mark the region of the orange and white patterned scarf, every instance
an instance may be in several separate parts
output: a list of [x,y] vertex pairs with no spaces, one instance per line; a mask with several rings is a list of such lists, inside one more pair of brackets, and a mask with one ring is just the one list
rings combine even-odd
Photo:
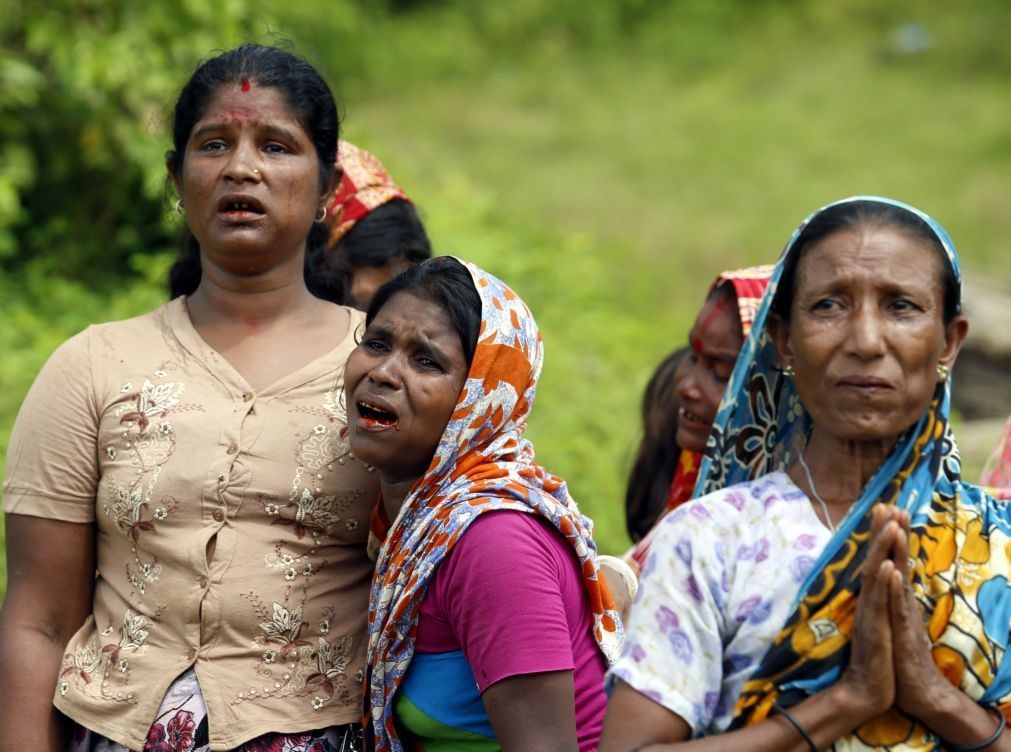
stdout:
[[622,637],[622,626],[609,591],[600,574],[591,521],[580,513],[563,480],[536,464],[533,445],[523,437],[543,359],[543,346],[534,318],[522,300],[504,283],[475,266],[466,263],[482,303],[482,321],[473,361],[459,399],[426,473],[415,483],[379,549],[370,600],[368,659],[364,719],[366,748],[383,751],[404,749],[394,724],[393,698],[411,663],[420,609],[435,570],[464,533],[468,525],[482,513],[506,509],[540,516],[552,524],[571,544],[579,560],[593,616],[592,633],[609,663],[617,659]]

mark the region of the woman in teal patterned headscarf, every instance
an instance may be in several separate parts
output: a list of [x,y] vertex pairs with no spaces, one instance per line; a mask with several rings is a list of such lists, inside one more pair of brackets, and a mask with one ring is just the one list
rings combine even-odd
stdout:
[[628,629],[600,750],[635,748],[710,734],[724,734],[696,745],[702,748],[783,749],[1011,750],[1011,734],[1004,734],[1005,714],[1011,714],[1011,662],[1002,661],[1009,639],[1011,511],[961,479],[957,448],[949,426],[950,371],[968,328],[960,312],[960,269],[953,245],[943,228],[919,210],[888,198],[856,197],[831,204],[806,219],[787,244],[726,391],[700,472],[697,500],[669,519],[654,545]]

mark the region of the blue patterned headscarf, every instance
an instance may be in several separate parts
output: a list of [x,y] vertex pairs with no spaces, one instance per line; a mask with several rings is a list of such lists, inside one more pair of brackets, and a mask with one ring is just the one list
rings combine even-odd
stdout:
[[[945,676],[977,702],[996,704],[1011,715],[1011,661],[1002,660],[1008,645],[1011,593],[1007,577],[1011,569],[1011,509],[987,496],[977,487],[963,482],[957,448],[949,426],[950,381],[939,383],[929,407],[916,425],[907,430],[851,508],[797,593],[792,613],[764,659],[744,687],[735,709],[734,729],[766,719],[776,703],[788,707],[835,682],[848,664],[852,616],[868,545],[872,508],[878,503],[898,505],[911,513],[910,549],[914,592],[926,615],[934,659]],[[805,448],[812,421],[799,399],[793,381],[781,372],[769,328],[773,302],[787,263],[801,249],[798,243],[809,224],[827,210],[860,201],[886,205],[914,215],[928,226],[943,249],[961,290],[961,271],[953,243],[941,225],[919,210],[888,198],[857,196],[824,206],[805,220],[787,243],[721,402],[694,492],[697,496],[787,467]],[[937,751],[942,743],[931,730],[893,709],[857,730],[844,741],[844,749],[887,748]]]
[[[697,497],[721,488],[752,479],[790,464],[805,446],[810,429],[810,419],[799,400],[793,382],[781,373],[776,352],[768,327],[774,301],[788,260],[797,249],[797,242],[810,223],[828,210],[848,204],[866,202],[888,205],[911,213],[927,224],[943,248],[958,283],[960,299],[961,275],[959,261],[952,242],[946,231],[932,218],[914,207],[892,199],[865,195],[859,195],[831,203],[809,215],[793,233],[776,265],[750,332],[743,346],[719,407],[694,493]],[[886,477],[890,477],[901,463],[897,451],[864,493],[876,498]],[[945,415],[950,401],[950,380],[945,385]]]

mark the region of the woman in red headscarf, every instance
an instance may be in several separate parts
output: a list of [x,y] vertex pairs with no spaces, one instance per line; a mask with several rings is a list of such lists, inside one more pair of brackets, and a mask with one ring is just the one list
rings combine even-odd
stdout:
[[629,477],[626,495],[626,520],[630,537],[639,543],[630,556],[640,567],[648,548],[649,532],[659,518],[691,497],[712,423],[741,346],[751,327],[756,310],[769,281],[772,266],[756,266],[720,274],[711,287],[690,333],[688,346],[672,353],[660,365],[647,386],[643,400],[644,435]]
[[378,288],[394,276],[412,265],[431,257],[431,245],[413,204],[404,191],[394,182],[381,162],[372,154],[346,141],[339,143],[338,167],[343,172],[340,184],[327,208],[330,256],[328,263],[335,268],[344,290],[343,302],[364,311]]

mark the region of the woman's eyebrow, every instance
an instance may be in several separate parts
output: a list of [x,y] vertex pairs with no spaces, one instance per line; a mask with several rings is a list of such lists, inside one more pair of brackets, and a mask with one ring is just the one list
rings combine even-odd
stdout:
[[193,140],[197,140],[207,134],[212,132],[219,131],[225,124],[216,121],[215,123],[207,123],[196,128],[191,132],[190,139]]
[[284,127],[272,124],[263,127],[263,131],[267,136],[290,142],[294,142],[298,140],[297,134],[293,131]]
[[411,338],[411,343],[413,347],[419,350],[427,352],[433,356],[438,360],[444,361],[448,360],[448,355],[445,349],[441,347],[431,339],[420,336],[415,336]]
[[689,345],[692,350],[699,355],[704,356],[713,360],[726,361],[736,361],[738,354],[738,350],[710,350],[708,351],[704,348],[702,339],[693,328],[689,335]]
[[363,339],[374,337],[385,338],[390,338],[390,330],[387,326],[379,324],[369,324],[366,328],[362,336]]
[[[262,126],[261,129],[266,137],[293,142],[297,140],[297,135],[293,130],[285,128],[281,126],[272,124]],[[230,127],[230,122],[223,120],[210,122],[193,129],[190,139],[195,140],[207,134],[219,131]]]

